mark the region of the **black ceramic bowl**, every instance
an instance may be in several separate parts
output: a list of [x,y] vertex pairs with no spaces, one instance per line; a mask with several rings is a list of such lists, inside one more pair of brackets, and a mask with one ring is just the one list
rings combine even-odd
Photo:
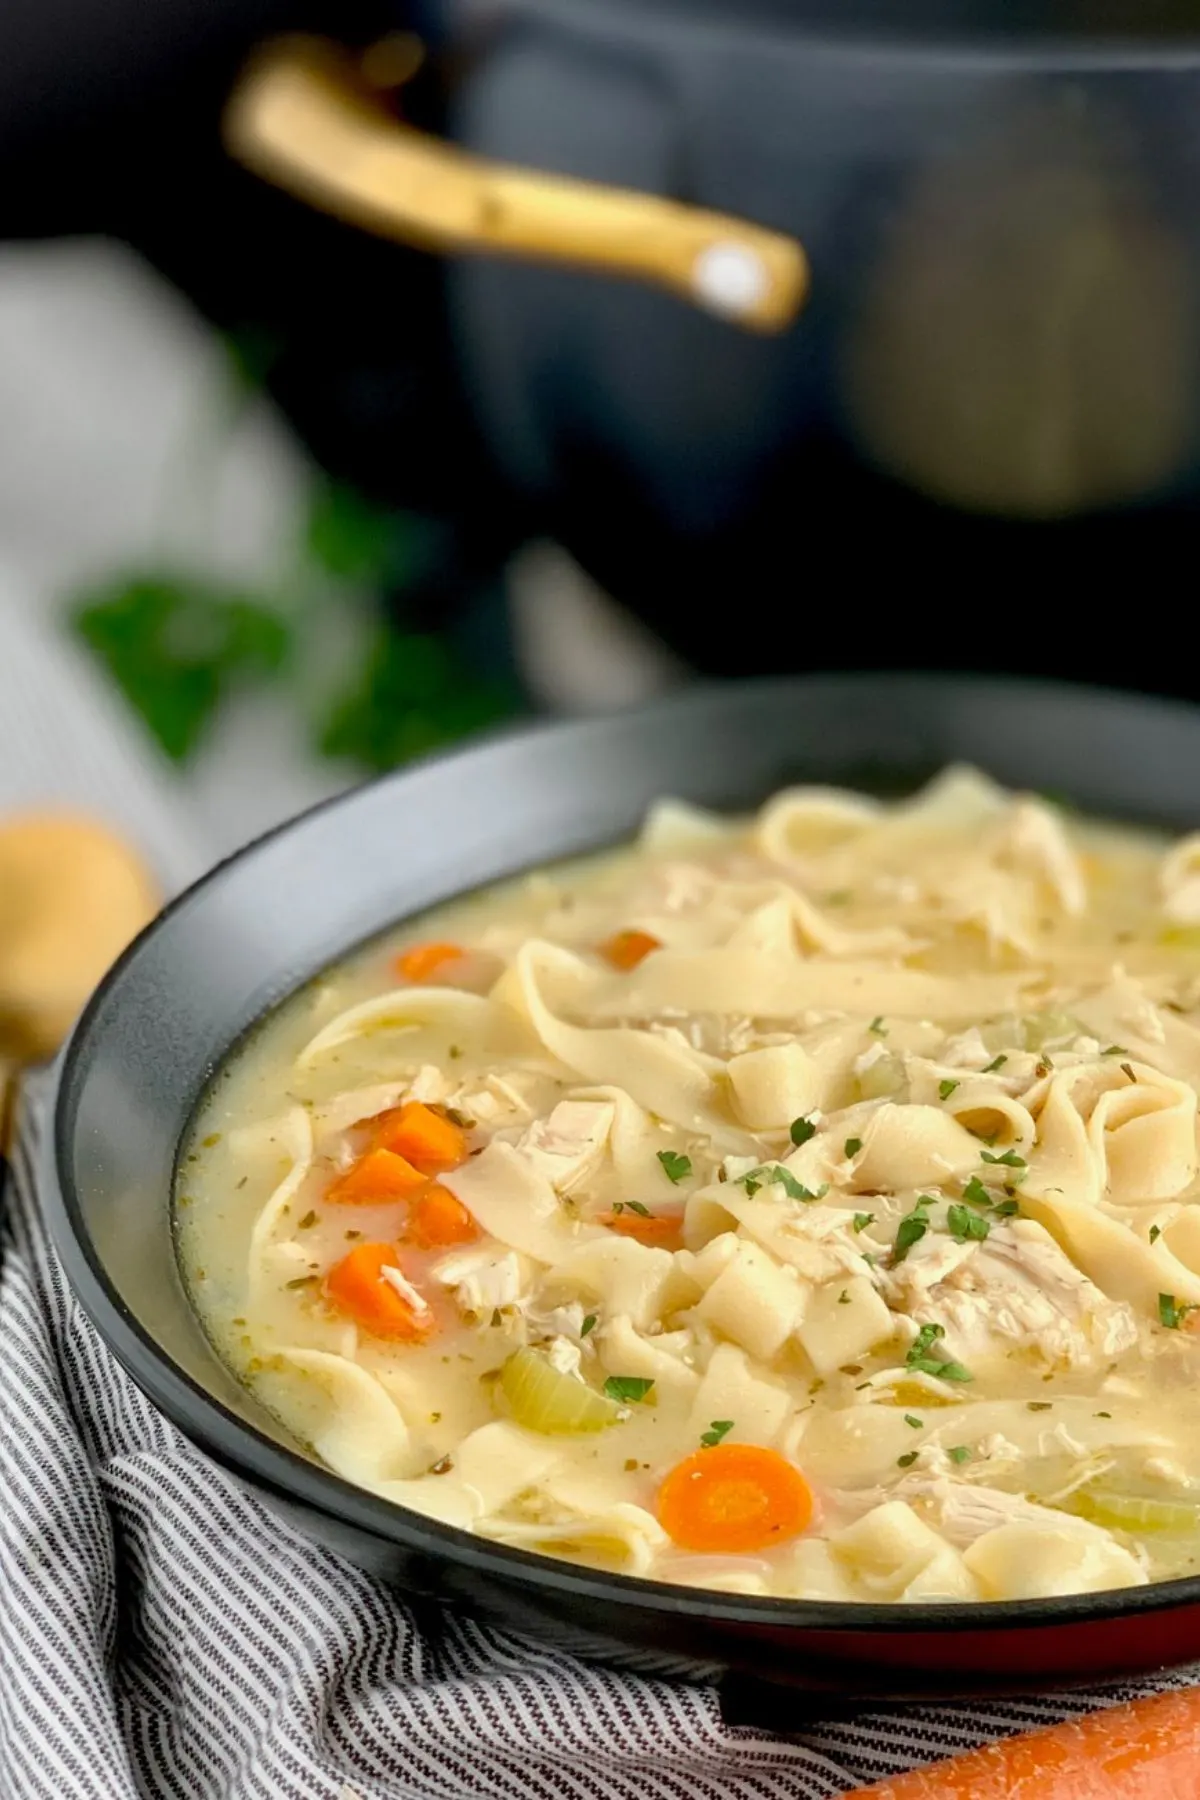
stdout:
[[796,779],[908,788],[952,759],[972,760],[1009,785],[1056,790],[1102,814],[1189,828],[1200,822],[1200,711],[1085,690],[922,677],[820,676],[703,691],[633,714],[534,730],[390,777],[311,813],[231,859],[180,899],[138,940],[93,998],[65,1053],[46,1194],[52,1232],[80,1301],[132,1378],[196,1444],[314,1537],[416,1596],[473,1609],[579,1650],[710,1675],[722,1671],[860,1695],[1011,1690],[1177,1663],[1200,1654],[1200,1579],[1045,1602],[981,1605],[857,1606],[724,1596],[594,1572],[484,1542],[356,1490],[302,1453],[217,1361],[188,1303],[176,1267],[168,1202],[180,1137],[213,1070],[255,1020],[324,965],[394,921],[502,875],[629,837],[652,799],[669,793],[721,808],[745,808]]

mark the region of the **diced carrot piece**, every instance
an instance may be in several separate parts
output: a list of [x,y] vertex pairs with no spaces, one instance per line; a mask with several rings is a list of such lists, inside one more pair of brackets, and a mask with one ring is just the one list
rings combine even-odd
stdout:
[[445,1186],[435,1182],[430,1184],[411,1202],[406,1233],[407,1240],[422,1248],[433,1248],[471,1242],[480,1236],[479,1227],[465,1204]]
[[393,961],[393,968],[402,978],[416,984],[425,983],[444,965],[461,957],[465,953],[460,945],[447,942],[426,942],[412,946],[398,954]]
[[409,1341],[420,1341],[432,1334],[436,1327],[435,1315],[425,1302],[419,1308],[408,1295],[392,1284],[384,1271],[392,1269],[403,1275],[400,1259],[392,1245],[381,1242],[368,1242],[356,1246],[328,1272],[325,1282],[325,1298],[365,1329],[378,1336]]
[[647,1246],[665,1248],[673,1251],[682,1247],[682,1212],[657,1213],[646,1216],[626,1208],[619,1213],[607,1212],[599,1215],[597,1222],[619,1235],[631,1238]]
[[1200,1765],[1200,1690],[1193,1687],[1146,1697],[1075,1718],[1048,1729],[1007,1738],[937,1764],[854,1790],[845,1800],[1016,1800],[1019,1795],[1035,1800],[1176,1800],[1196,1792],[1196,1773]]
[[371,1140],[373,1147],[387,1150],[407,1159],[415,1167],[428,1173],[445,1171],[459,1166],[467,1157],[466,1133],[451,1119],[421,1102],[410,1101],[381,1115],[375,1126]]
[[678,1546],[701,1553],[748,1554],[787,1541],[806,1528],[813,1514],[813,1495],[801,1472],[780,1453],[756,1444],[720,1443],[693,1453],[666,1475],[658,1494],[658,1516],[663,1528]]
[[427,1184],[428,1177],[414,1167],[402,1156],[384,1148],[372,1148],[357,1160],[348,1171],[334,1182],[327,1191],[325,1199],[336,1204],[381,1204],[414,1194]]
[[599,953],[617,969],[628,972],[635,968],[650,953],[662,947],[660,940],[651,934],[640,930],[629,929],[618,932],[599,946]]

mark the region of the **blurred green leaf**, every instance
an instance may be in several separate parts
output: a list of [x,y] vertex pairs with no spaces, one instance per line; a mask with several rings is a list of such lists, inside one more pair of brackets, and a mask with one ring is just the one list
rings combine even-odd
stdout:
[[262,389],[282,350],[282,340],[278,335],[261,326],[247,325],[230,330],[224,334],[224,343],[235,385],[245,393],[257,392]]
[[350,759],[371,772],[382,772],[511,717],[517,711],[517,697],[507,686],[476,675],[443,639],[423,634],[400,634],[384,628],[376,635],[360,675],[334,704],[319,733],[319,748],[326,756]]
[[231,587],[181,574],[131,574],[80,600],[71,613],[74,629],[105,668],[168,756],[182,763],[194,751],[225,694],[247,680],[270,678],[285,665],[292,644],[289,624],[266,602]]
[[355,489],[343,483],[321,482],[315,486],[309,507],[306,537],[308,554],[323,570],[339,579],[377,585],[394,580],[403,568],[404,519],[373,505]]

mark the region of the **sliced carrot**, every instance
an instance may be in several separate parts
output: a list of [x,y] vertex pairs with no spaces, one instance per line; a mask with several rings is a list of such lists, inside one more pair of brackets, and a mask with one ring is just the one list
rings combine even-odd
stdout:
[[664,1529],[678,1546],[702,1553],[741,1553],[759,1550],[787,1540],[802,1531],[812,1518],[813,1498],[809,1486],[797,1468],[777,1452],[758,1445],[737,1443],[702,1448],[677,1465],[665,1478],[658,1495],[658,1517]]
[[1193,1688],[1154,1696],[1090,1714],[1043,1731],[1013,1737],[930,1767],[856,1790],[844,1800],[1175,1800],[1195,1793],[1200,1762],[1200,1690]]
[[472,1242],[480,1236],[479,1227],[465,1204],[447,1188],[433,1181],[411,1202],[405,1236],[407,1240],[424,1249]]
[[683,1215],[681,1211],[643,1215],[626,1208],[619,1213],[607,1212],[599,1215],[597,1222],[621,1236],[632,1238],[644,1245],[676,1250],[682,1247],[682,1227]]
[[389,1281],[384,1271],[391,1268],[403,1274],[399,1257],[392,1245],[382,1242],[366,1242],[355,1247],[328,1272],[325,1282],[325,1294],[328,1300],[362,1327],[378,1336],[417,1342],[429,1336],[437,1328],[433,1312],[426,1306],[422,1311]]
[[406,1159],[415,1167],[428,1173],[441,1172],[457,1167],[467,1158],[467,1141],[465,1132],[447,1116],[420,1102],[410,1101],[381,1115],[375,1125],[371,1140],[373,1147],[387,1150]]
[[330,1186],[324,1198],[336,1204],[381,1204],[416,1193],[427,1183],[428,1177],[409,1163],[404,1157],[385,1148],[374,1148],[369,1150],[352,1165],[350,1169]]
[[616,968],[623,971],[631,971],[650,953],[662,947],[660,940],[651,934],[640,930],[629,929],[618,932],[599,946],[599,953]]
[[404,979],[416,984],[424,983],[446,964],[463,956],[463,947],[453,943],[432,941],[415,945],[397,954],[393,960],[393,970]]

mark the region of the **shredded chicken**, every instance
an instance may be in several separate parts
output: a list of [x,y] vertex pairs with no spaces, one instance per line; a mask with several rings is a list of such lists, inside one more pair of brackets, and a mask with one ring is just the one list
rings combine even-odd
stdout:
[[586,1343],[583,1334],[583,1326],[586,1315],[584,1305],[578,1301],[572,1301],[545,1309],[539,1308],[533,1301],[525,1305],[524,1312],[531,1338],[565,1339],[573,1344]]
[[432,1272],[439,1285],[454,1289],[456,1303],[462,1311],[479,1315],[491,1313],[494,1309],[520,1305],[526,1284],[526,1271],[518,1253],[486,1247],[453,1253],[436,1265]]
[[489,1073],[481,1082],[465,1083],[451,1094],[451,1104],[471,1118],[479,1125],[491,1130],[525,1123],[535,1115],[539,1086],[543,1089],[547,1086],[545,1078],[516,1071],[503,1076]]
[[399,1268],[391,1265],[384,1265],[379,1271],[381,1276],[408,1304],[416,1316],[420,1317],[429,1313],[430,1309],[428,1303],[415,1286],[407,1280]]
[[1075,1530],[1108,1542],[1109,1534],[1102,1528],[1080,1518],[1030,1501],[1022,1495],[942,1476],[928,1477],[913,1474],[900,1481],[892,1491],[893,1496],[922,1501],[949,1542],[963,1549],[988,1532],[1004,1524],[1018,1522]]
[[595,1170],[604,1152],[615,1114],[611,1102],[587,1101],[564,1101],[556,1105],[547,1119],[534,1121],[515,1145],[519,1153],[550,1181],[559,1193],[569,1192]]
[[1036,1352],[1048,1363],[1080,1368],[1110,1360],[1138,1342],[1138,1326],[1130,1306],[1109,1299],[1080,1272],[1039,1224],[1019,1220],[1008,1226],[994,1224],[986,1242],[961,1245],[934,1233],[914,1246],[905,1262],[886,1279],[889,1302],[921,1321],[932,1320],[944,1325],[953,1353],[968,1363],[1011,1343]]

